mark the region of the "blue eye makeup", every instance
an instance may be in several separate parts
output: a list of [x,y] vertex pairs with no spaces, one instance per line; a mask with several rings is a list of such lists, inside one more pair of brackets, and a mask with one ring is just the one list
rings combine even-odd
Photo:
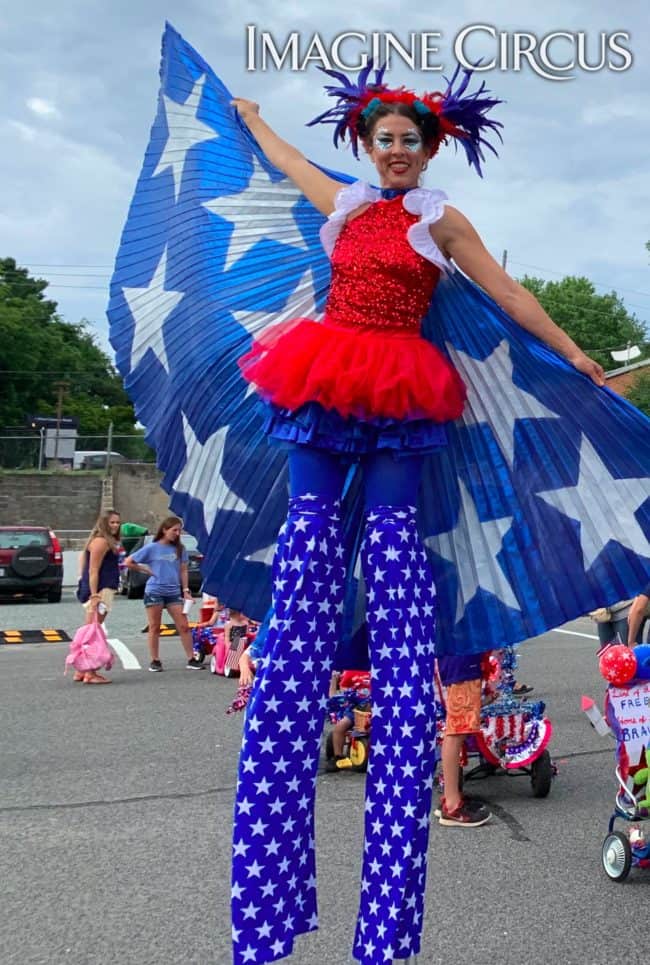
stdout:
[[379,134],[374,137],[373,142],[376,149],[380,151],[386,151],[390,149],[392,145],[392,136],[388,135]]
[[[398,139],[405,150],[415,154],[422,146],[422,140],[420,134],[415,130],[409,130]],[[393,134],[385,129],[380,128],[373,138],[373,146],[379,151],[384,152],[390,150],[394,142],[395,138]]]

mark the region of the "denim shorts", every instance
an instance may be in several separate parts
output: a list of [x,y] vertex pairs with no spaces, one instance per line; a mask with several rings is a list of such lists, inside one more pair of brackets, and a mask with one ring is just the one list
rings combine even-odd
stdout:
[[158,606],[169,607],[167,606],[178,604],[182,605],[184,601],[183,596],[179,593],[167,595],[156,593],[149,593],[145,592],[144,597],[144,607]]

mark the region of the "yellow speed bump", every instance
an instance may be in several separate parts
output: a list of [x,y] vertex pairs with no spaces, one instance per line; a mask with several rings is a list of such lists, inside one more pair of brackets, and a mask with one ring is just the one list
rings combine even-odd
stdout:
[[16,629],[0,631],[0,644],[19,644],[52,642],[69,642],[71,638],[65,630],[59,629],[48,628],[43,629],[16,630]]

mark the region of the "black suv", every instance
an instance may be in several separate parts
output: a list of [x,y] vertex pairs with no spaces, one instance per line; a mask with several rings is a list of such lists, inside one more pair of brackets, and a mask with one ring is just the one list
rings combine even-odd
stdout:
[[[203,556],[198,549],[197,539],[188,533],[183,533],[180,540],[188,554],[188,582],[189,588],[194,595],[200,592],[203,579],[200,568]],[[136,570],[125,568],[120,571],[120,585],[119,592],[131,599],[143,597],[145,585],[148,578],[146,574]],[[153,536],[149,534],[140,538],[127,553],[129,557],[143,546],[153,541]]]
[[50,602],[57,602],[61,600],[63,577],[63,558],[60,544],[55,534],[48,527],[18,526],[0,526],[0,597],[5,596],[30,595],[44,597]]

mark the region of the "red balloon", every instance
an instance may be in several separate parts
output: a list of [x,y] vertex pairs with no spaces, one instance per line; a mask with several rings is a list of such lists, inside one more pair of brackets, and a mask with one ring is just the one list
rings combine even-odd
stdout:
[[609,647],[601,656],[599,662],[599,667],[601,674],[607,681],[616,686],[622,686],[634,678],[637,670],[637,660],[632,649],[622,644]]

